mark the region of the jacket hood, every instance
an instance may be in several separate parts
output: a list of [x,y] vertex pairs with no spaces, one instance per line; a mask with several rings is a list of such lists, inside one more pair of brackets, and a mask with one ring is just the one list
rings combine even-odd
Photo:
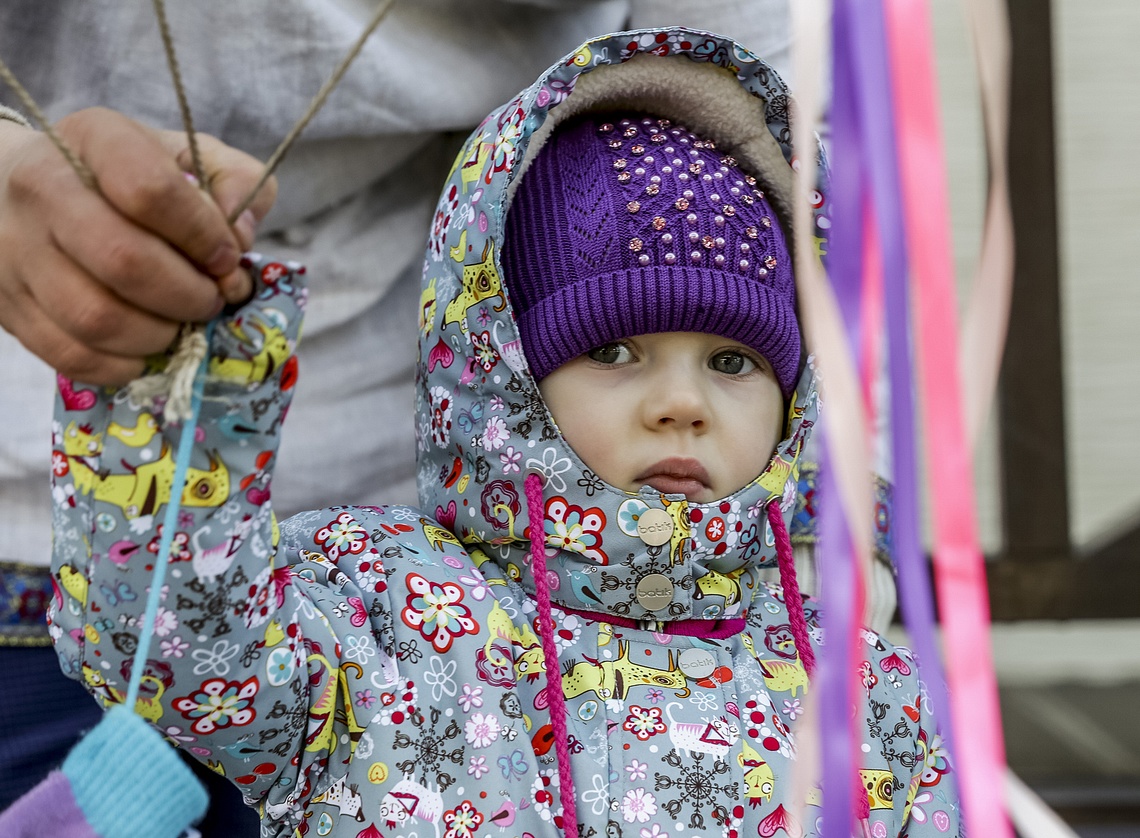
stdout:
[[[789,401],[786,433],[767,468],[748,486],[713,503],[695,503],[645,487],[634,494],[607,484],[590,471],[562,437],[541,396],[524,355],[498,255],[514,184],[556,124],[581,112],[623,110],[666,117],[711,140],[761,182],[786,231],[791,231],[793,176],[788,90],[776,72],[749,51],[729,39],[698,31],[671,29],[617,33],[590,41],[545,72],[532,86],[488,116],[467,140],[444,186],[428,244],[423,274],[416,395],[419,493],[421,504],[480,561],[493,560],[534,593],[527,567],[531,521],[545,527],[552,600],[562,607],[642,620],[718,619],[742,615],[751,601],[759,568],[775,565],[775,541],[765,514],[766,505],[776,500],[788,522],[796,506],[799,459],[816,418],[818,398],[809,360]],[[542,476],[544,509],[529,513],[522,484],[529,471]],[[822,185],[814,199],[817,242],[822,251],[827,209]]]

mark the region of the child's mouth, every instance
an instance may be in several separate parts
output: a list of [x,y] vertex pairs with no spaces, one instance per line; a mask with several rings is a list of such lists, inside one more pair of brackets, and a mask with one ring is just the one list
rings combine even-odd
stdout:
[[671,457],[652,465],[640,473],[634,480],[639,485],[648,485],[660,492],[668,494],[682,494],[691,499],[709,489],[709,475],[701,463],[693,458]]
[[648,485],[660,492],[667,494],[682,494],[690,499],[695,495],[705,490],[705,486],[700,481],[689,478],[680,478],[665,476],[655,476],[640,482],[644,485]]

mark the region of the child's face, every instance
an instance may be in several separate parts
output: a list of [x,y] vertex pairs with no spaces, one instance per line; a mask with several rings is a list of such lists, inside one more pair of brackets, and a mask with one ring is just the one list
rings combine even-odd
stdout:
[[664,493],[683,493],[690,501],[709,502],[725,497],[753,481],[768,464],[779,440],[783,421],[783,397],[768,362],[750,348],[729,339],[703,333],[671,332],[634,337],[599,347],[564,364],[542,380],[538,386],[564,437],[586,465],[607,483],[632,492],[647,484]]

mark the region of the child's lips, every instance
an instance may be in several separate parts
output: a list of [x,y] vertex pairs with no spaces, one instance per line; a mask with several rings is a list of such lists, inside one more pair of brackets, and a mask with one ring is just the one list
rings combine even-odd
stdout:
[[670,457],[653,464],[637,475],[634,482],[640,485],[648,485],[660,492],[668,494],[682,494],[689,498],[710,488],[709,483],[710,479],[707,471],[699,461],[693,458]]
[[679,494],[690,498],[705,490],[705,486],[700,481],[689,478],[678,478],[661,475],[656,475],[640,481],[641,485],[647,485],[664,494]]

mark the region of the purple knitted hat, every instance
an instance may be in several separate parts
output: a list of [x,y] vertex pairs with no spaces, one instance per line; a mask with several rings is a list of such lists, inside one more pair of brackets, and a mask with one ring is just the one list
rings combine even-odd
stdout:
[[636,335],[672,331],[705,332],[736,340],[758,351],[772,366],[785,398],[791,394],[799,373],[801,351],[791,254],[780,224],[755,178],[738,169],[733,159],[716,152],[714,144],[665,119],[646,117],[612,118],[590,115],[558,127],[525,171],[508,212],[501,259],[527,359],[538,380],[568,361],[597,346]]

